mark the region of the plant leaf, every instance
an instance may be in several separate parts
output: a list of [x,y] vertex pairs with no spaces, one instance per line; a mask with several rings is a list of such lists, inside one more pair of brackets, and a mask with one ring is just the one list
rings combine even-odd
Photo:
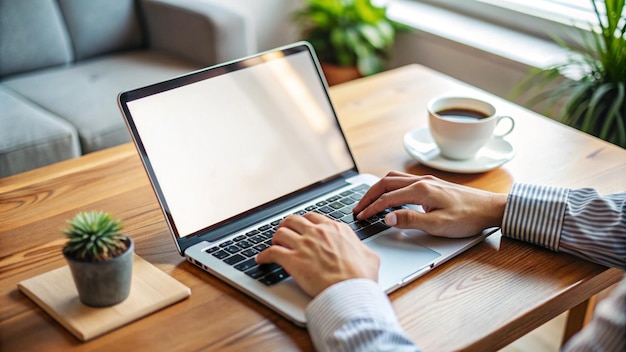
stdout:
[[602,127],[598,136],[603,139],[612,140],[618,145],[626,148],[626,131],[623,122],[626,117],[624,111],[622,111],[626,100],[625,84],[617,84],[614,90],[616,93],[615,98],[610,106],[609,106],[607,115],[605,120],[601,127]]
[[[372,0],[306,0],[304,7],[294,12],[293,19],[300,28],[302,37],[313,45],[320,60],[337,64],[341,66],[348,66],[357,64],[359,68],[367,70],[364,74],[370,74],[372,68],[377,67],[378,72],[383,69],[385,60],[389,58],[396,31],[409,28],[399,25],[387,18],[387,6],[380,6]],[[358,51],[365,44],[377,50],[369,50],[362,56]],[[361,39],[357,40],[352,35],[357,34]],[[372,54],[377,56],[376,60],[369,57]]]
[[[565,62],[540,71],[530,70],[527,79],[521,80],[513,92],[518,95],[525,94],[530,97],[526,101],[533,106],[541,101],[548,110],[561,105],[554,118],[589,133],[626,148],[626,99],[625,95],[626,75],[626,17],[624,16],[626,0],[609,0],[598,2],[591,0],[596,18],[596,25],[590,24],[591,30],[587,31],[578,28],[579,37],[574,39],[580,44],[581,49],[574,49],[562,39],[551,35],[555,42],[571,53]],[[569,79],[560,80],[554,75],[558,71],[562,75],[573,77],[571,74],[580,75],[580,79],[575,80]],[[605,7],[605,11],[600,11],[598,7],[601,2]]]
[[363,36],[370,45],[376,48],[381,49],[385,47],[386,43],[384,38],[378,31],[377,27],[367,24],[362,24],[357,27],[358,32]]
[[601,104],[604,97],[608,95],[612,89],[612,84],[606,84],[598,87],[594,87],[591,97],[587,105],[587,109],[583,120],[581,124],[580,129],[585,132],[592,134],[597,134],[597,132],[594,133],[594,122],[601,122],[602,117],[597,115],[596,111],[602,113],[602,108]]

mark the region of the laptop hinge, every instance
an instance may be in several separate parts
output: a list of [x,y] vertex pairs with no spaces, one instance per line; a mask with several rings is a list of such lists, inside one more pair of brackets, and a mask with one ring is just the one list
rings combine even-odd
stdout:
[[219,228],[202,233],[186,238],[182,238],[178,240],[182,253],[187,247],[203,241],[214,242],[239,231],[268,219],[275,215],[283,212],[315,199],[321,195],[346,186],[350,184],[346,180],[356,175],[356,171],[350,170],[331,180],[294,195],[289,196],[273,204],[266,206],[262,209],[255,209],[251,215],[244,216],[229,223],[220,225]]

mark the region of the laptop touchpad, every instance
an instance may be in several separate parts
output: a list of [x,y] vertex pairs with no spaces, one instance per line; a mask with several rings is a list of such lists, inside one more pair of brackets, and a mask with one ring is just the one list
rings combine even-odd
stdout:
[[416,242],[397,229],[391,229],[365,243],[366,245],[380,255],[381,263],[379,274],[379,285],[386,291],[402,282],[402,280],[427,266],[440,256],[440,254]]

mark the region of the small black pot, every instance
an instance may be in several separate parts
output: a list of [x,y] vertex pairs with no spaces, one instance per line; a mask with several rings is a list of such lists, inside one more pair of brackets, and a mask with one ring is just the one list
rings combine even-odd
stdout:
[[70,268],[81,302],[88,306],[97,307],[105,307],[114,305],[123,301],[129,296],[132,276],[132,268],[134,253],[134,243],[130,237],[127,237],[128,248],[122,255],[106,261],[98,262],[89,262],[81,261],[71,258],[64,254]]

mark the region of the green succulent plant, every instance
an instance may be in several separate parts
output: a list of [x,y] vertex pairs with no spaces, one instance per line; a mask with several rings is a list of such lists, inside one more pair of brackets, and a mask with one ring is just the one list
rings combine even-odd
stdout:
[[[544,69],[532,69],[526,80],[520,83],[516,89],[517,93],[525,92],[530,98],[526,103],[531,107],[543,102],[545,108],[542,112],[564,123],[622,147],[626,148],[626,20],[624,14],[625,0],[604,0],[604,14],[598,8],[596,1],[590,0],[595,11],[597,26],[590,24],[591,31],[579,30],[581,41],[581,49],[574,48],[558,37],[552,37],[557,43],[572,53],[566,62]],[[568,71],[582,73],[581,78],[575,80],[563,78],[563,73]]]
[[72,219],[66,222],[71,228],[62,231],[69,239],[62,251],[64,254],[77,260],[94,262],[103,261],[113,258],[123,253],[127,250],[128,246],[127,236],[120,233],[122,226],[121,220],[115,219],[109,214],[101,211],[92,211],[90,212],[80,212]]
[[295,22],[300,27],[303,39],[311,43],[321,61],[341,66],[357,66],[359,71],[363,75],[370,75],[382,71],[386,62],[389,58],[397,29],[405,28],[391,21],[386,14],[387,9],[373,4],[371,0],[306,0],[304,7],[294,13]]

